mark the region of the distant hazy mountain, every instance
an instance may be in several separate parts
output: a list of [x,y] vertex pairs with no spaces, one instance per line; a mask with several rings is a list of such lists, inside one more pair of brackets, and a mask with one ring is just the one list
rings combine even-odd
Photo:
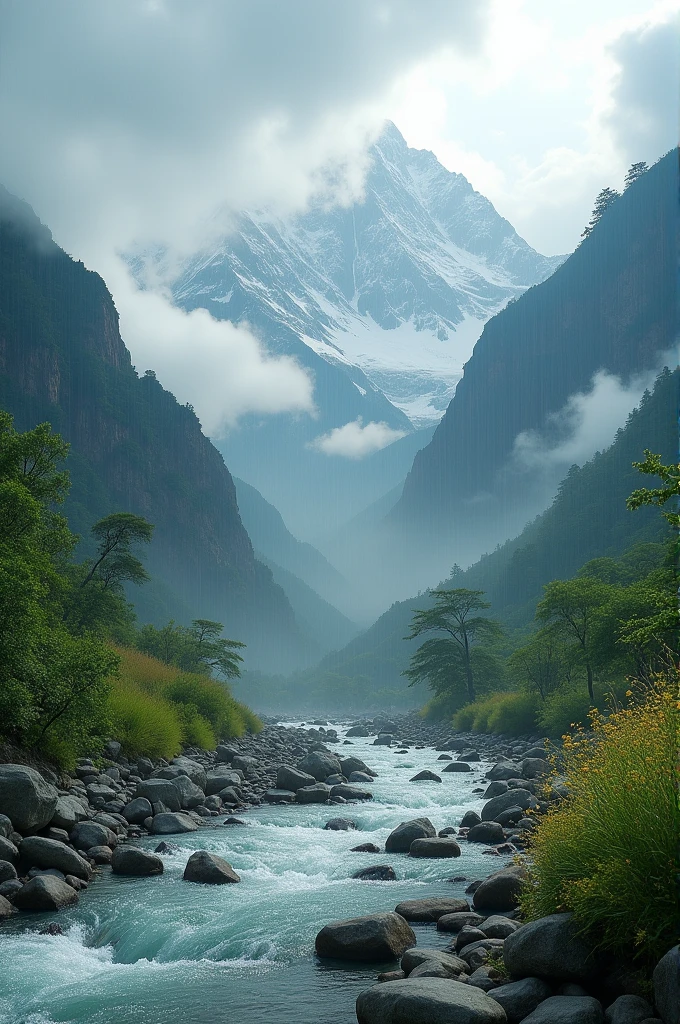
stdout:
[[[462,175],[447,171],[430,152],[410,149],[394,125],[388,124],[373,150],[363,201],[346,208],[315,209],[302,216],[282,221],[262,212],[243,212],[229,238],[189,259],[172,285],[176,302],[186,309],[205,307],[215,318],[251,324],[270,351],[293,355],[314,374],[317,417],[246,418],[228,438],[216,442],[237,475],[251,483],[282,512],[290,528],[307,540],[328,533],[385,492],[361,493],[362,473],[340,456],[329,456],[307,447],[317,436],[361,418],[363,424],[380,421],[401,432],[436,424],[445,410],[483,324],[508,301],[551,274],[563,257],[543,257],[532,249]],[[137,253],[133,261],[141,277],[144,262],[163,257]],[[399,477],[388,482],[387,491],[402,481],[408,464]]]

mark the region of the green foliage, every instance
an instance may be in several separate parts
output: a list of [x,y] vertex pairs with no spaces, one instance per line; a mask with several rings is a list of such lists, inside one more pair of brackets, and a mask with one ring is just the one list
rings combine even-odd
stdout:
[[[678,513],[678,502],[680,498],[680,464],[664,465],[659,454],[653,454],[650,450],[644,449],[645,461],[633,463],[634,468],[638,469],[641,473],[659,476],[662,485],[655,488],[638,488],[628,497],[627,506],[630,510],[636,510],[644,506],[653,505],[662,508],[662,515],[672,527],[676,528],[680,527],[680,513]],[[674,501],[674,510],[664,510],[662,507],[669,501]]]
[[641,690],[629,708],[617,711],[606,718],[593,712],[590,723],[594,735],[565,740],[564,768],[569,797],[540,819],[530,847],[532,879],[523,897],[523,911],[530,919],[569,910],[597,944],[612,952],[625,968],[633,958],[651,967],[677,939],[677,923],[680,917],[677,838],[680,833],[680,808],[676,790],[678,736],[680,732],[680,711],[677,700],[677,676],[658,677],[653,687]]
[[109,703],[112,733],[121,743],[123,751],[127,757],[134,758],[140,756],[172,758],[180,752],[183,738],[183,728],[179,709],[164,699],[131,686],[116,685],[110,694]]
[[[410,686],[426,680],[435,693],[453,692],[464,686],[470,701],[475,700],[475,667],[472,659],[473,645],[481,643],[492,644],[498,641],[502,634],[501,627],[495,620],[473,614],[473,612],[491,607],[483,598],[483,592],[460,588],[451,590],[437,590],[429,592],[434,599],[433,607],[415,610],[409,635],[403,639],[411,640],[427,632],[442,634],[429,639],[414,653],[409,667],[404,673],[410,681]],[[501,672],[500,666],[486,663],[487,672]]]
[[[602,710],[606,708],[614,695],[611,687],[595,683],[594,690],[594,706],[591,702],[588,693],[581,687],[577,688],[566,686],[552,694],[537,709],[537,721],[540,731],[557,740],[567,733],[588,722],[588,715],[593,707]],[[621,684],[618,691],[625,690],[625,685]]]
[[223,627],[221,623],[201,619],[193,621],[190,627],[178,625],[171,621],[159,630],[151,624],[140,629],[136,644],[139,650],[151,655],[168,664],[176,666],[188,672],[211,674],[213,670],[225,678],[235,678],[240,676],[240,665],[243,660],[238,651],[246,647],[244,643],[220,637]]
[[127,581],[138,585],[149,580],[149,577],[141,561],[131,552],[130,547],[133,543],[150,543],[154,527],[143,518],[130,513],[117,512],[110,515],[96,522],[91,529],[92,537],[99,542],[96,557],[88,567],[80,586],[85,587],[95,579],[104,590],[111,588],[119,588]]
[[518,736],[535,732],[537,727],[536,717],[538,700],[535,695],[527,692],[493,693],[485,698],[466,705],[454,715],[454,725],[457,730]]

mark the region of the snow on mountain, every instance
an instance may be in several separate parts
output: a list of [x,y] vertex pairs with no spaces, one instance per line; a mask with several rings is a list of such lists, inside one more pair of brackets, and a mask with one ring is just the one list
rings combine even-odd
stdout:
[[409,149],[395,126],[389,123],[375,145],[363,201],[347,208],[318,209],[283,221],[260,211],[241,214],[235,231],[217,247],[197,254],[184,266],[173,287],[176,302],[185,308],[206,307],[215,318],[248,322],[260,331],[270,350],[301,355],[301,343],[308,350],[302,361],[315,368],[312,352],[350,377],[360,394],[381,392],[418,427],[441,419],[484,323],[511,299],[550,275],[564,257],[544,257],[531,248],[463,176],[446,170],[431,152]]

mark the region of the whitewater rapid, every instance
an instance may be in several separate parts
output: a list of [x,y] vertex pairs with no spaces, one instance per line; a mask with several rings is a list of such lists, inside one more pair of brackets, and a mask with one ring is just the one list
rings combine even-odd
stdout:
[[[357,755],[380,774],[371,787],[374,801],[352,805],[261,806],[239,815],[248,825],[223,827],[221,816],[197,833],[166,838],[177,849],[164,857],[165,874],[148,879],[114,876],[104,867],[78,904],[56,916],[22,914],[0,927],[0,1024],[253,1024],[267,1017],[278,1024],[354,1024],[354,999],[385,968],[318,961],[314,953],[314,936],[327,921],[393,908],[403,899],[433,895],[462,896],[469,882],[505,865],[509,859],[484,856],[482,845],[462,843],[462,856],[454,860],[411,859],[405,854],[363,854],[350,852],[358,843],[373,842],[382,848],[390,831],[403,820],[427,814],[437,829],[458,824],[466,810],[481,808],[482,776],[489,763],[481,761],[478,772],[442,774],[442,783],[409,783],[411,776],[425,767],[440,772],[444,764],[432,748],[397,755],[394,748],[372,746],[372,739],[352,739],[353,747],[335,748]],[[228,860],[242,877],[240,885],[212,886],[185,883],[181,877],[189,854],[203,848]],[[359,867],[389,862],[397,874],[397,882],[365,882],[350,878]],[[415,927],[419,943],[443,947],[448,939],[431,925]],[[357,822],[357,831],[339,832],[322,829],[327,819],[345,816]],[[57,920],[65,933],[62,937],[38,934],[48,920]],[[153,851],[159,837],[150,837],[139,844]],[[466,881],[448,881],[463,875]]]

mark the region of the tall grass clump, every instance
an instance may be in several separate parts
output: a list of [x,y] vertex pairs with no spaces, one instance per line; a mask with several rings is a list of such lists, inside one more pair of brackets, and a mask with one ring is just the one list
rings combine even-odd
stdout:
[[461,731],[515,735],[521,735],[536,731],[537,725],[537,703],[535,695],[522,691],[500,692],[478,700],[460,709],[453,717],[454,727]]
[[180,752],[184,736],[184,731],[178,708],[159,697],[131,686],[115,682],[109,697],[110,717],[113,735],[118,739],[126,756],[134,758],[139,756],[172,758]]
[[541,819],[529,846],[532,859],[531,880],[523,896],[522,909],[530,920],[560,911],[571,911],[585,932],[589,933],[600,947],[612,951],[625,961],[655,962],[676,941],[680,907],[677,880],[680,825],[677,764],[680,712],[674,685],[661,680],[637,702],[606,717],[594,710],[590,715],[591,733],[564,739],[564,773],[569,796]]

